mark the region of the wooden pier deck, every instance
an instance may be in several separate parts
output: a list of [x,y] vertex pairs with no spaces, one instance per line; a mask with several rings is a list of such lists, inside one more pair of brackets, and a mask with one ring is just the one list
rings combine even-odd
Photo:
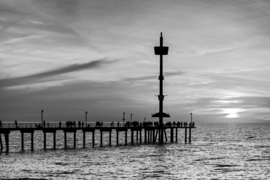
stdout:
[[[53,149],[56,149],[56,134],[61,130],[64,134],[64,148],[67,148],[67,133],[73,133],[74,143],[74,148],[76,148],[76,135],[77,131],[81,131],[83,134],[83,147],[86,148],[86,132],[92,133],[92,147],[96,146],[95,145],[95,135],[97,131],[100,133],[100,139],[99,143],[101,147],[103,144],[103,133],[105,132],[109,133],[109,146],[113,145],[111,144],[112,135],[112,131],[116,131],[116,146],[120,145],[119,144],[119,132],[125,132],[125,145],[128,145],[128,131],[130,134],[130,144],[133,145],[134,143],[134,135],[136,131],[136,141],[140,144],[158,143],[158,135],[159,131],[163,130],[165,137],[166,142],[174,143],[172,142],[178,142],[178,129],[184,129],[184,143],[191,143],[191,130],[196,127],[191,123],[180,123],[180,122],[168,124],[161,127],[157,125],[149,124],[141,124],[135,125],[123,123],[102,123],[102,125],[96,123],[78,124],[77,122],[71,126],[64,123],[49,123],[45,124],[27,123],[18,123],[17,125],[14,123],[3,123],[0,127],[0,152],[4,152],[3,149],[3,144],[5,140],[5,152],[9,152],[9,136],[10,132],[15,131],[19,131],[21,134],[21,150],[24,151],[24,133],[31,133],[31,150],[34,151],[34,134],[37,130],[43,132],[43,147],[45,151],[47,148],[47,142],[46,133],[53,133]],[[170,140],[169,142],[167,137],[166,128],[170,130]],[[142,138],[142,133],[144,133],[144,141]],[[4,140],[2,138],[2,133],[4,136]]]

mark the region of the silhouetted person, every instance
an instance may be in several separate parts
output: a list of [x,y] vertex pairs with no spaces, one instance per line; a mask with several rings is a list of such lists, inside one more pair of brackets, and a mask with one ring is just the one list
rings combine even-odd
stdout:
[[61,128],[61,120],[59,123],[59,128]]
[[2,121],[0,119],[0,128],[2,128]]

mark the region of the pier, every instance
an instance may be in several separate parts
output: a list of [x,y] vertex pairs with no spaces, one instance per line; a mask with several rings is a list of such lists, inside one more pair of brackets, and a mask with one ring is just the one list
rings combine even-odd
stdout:
[[109,133],[109,146],[112,146],[112,131],[116,131],[116,146],[119,146],[119,132],[125,132],[125,145],[128,145],[128,133],[130,133],[130,143],[131,145],[135,144],[134,135],[136,132],[136,142],[142,145],[143,141],[142,135],[144,131],[144,144],[157,143],[162,144],[165,142],[169,142],[166,131],[170,131],[170,143],[178,142],[178,129],[184,129],[184,143],[191,143],[191,132],[195,125],[192,121],[192,112],[191,115],[191,123],[183,122],[163,122],[163,118],[170,118],[170,115],[163,111],[163,103],[165,96],[163,93],[163,83],[164,79],[163,70],[163,55],[168,55],[169,47],[163,45],[163,37],[161,32],[159,46],[153,48],[156,55],[160,56],[160,66],[159,70],[160,74],[158,78],[159,82],[159,93],[158,97],[159,103],[159,112],[152,114],[152,118],[159,118],[159,122],[144,122],[132,121],[132,113],[131,116],[131,121],[124,123],[125,119],[125,112],[123,115],[123,123],[116,123],[112,122],[108,123],[99,122],[93,123],[87,123],[87,110],[85,113],[85,122],[67,122],[62,124],[61,122],[57,123],[45,123],[43,116],[44,111],[41,109],[41,124],[27,123],[17,123],[16,120],[14,124],[8,123],[0,123],[0,152],[3,151],[2,133],[5,141],[6,152],[9,152],[9,135],[11,131],[20,131],[21,135],[21,148],[24,152],[24,133],[31,133],[31,150],[34,151],[34,133],[37,131],[43,131],[43,140],[44,150],[47,150],[47,133],[53,133],[53,149],[56,149],[56,134],[61,130],[64,134],[64,148],[67,148],[67,133],[73,133],[74,143],[74,148],[76,148],[76,135],[77,131],[82,131],[83,135],[82,139],[84,149],[86,146],[86,136],[88,132],[92,133],[92,146],[95,146],[95,132],[99,130],[100,136],[99,146],[103,146],[103,133]]
[[[109,146],[112,146],[112,131],[115,131],[116,135],[116,146],[122,145],[126,145],[145,144],[153,144],[159,142],[159,138],[158,133],[160,130],[160,126],[156,123],[151,122],[145,123],[137,123],[128,122],[124,123],[102,123],[102,125],[97,125],[97,123],[88,123],[83,126],[79,126],[79,123],[76,123],[72,126],[67,126],[66,124],[52,123],[48,123],[44,128],[41,124],[29,123],[19,123],[15,125],[14,123],[2,123],[2,126],[0,128],[0,152],[9,152],[9,146],[10,136],[9,136],[12,131],[16,131],[20,132],[21,136],[21,150],[24,151],[24,133],[31,133],[31,150],[34,151],[34,133],[38,131],[43,132],[43,149],[46,150],[47,148],[47,133],[53,133],[53,149],[56,149],[56,133],[64,133],[64,146],[63,148],[67,149],[67,133],[72,133],[74,139],[73,148],[76,148],[76,135],[77,131],[81,131],[83,134],[82,143],[84,149],[86,146],[86,137],[90,132],[92,135],[92,148],[99,144],[95,144],[95,134],[100,132],[100,136],[99,147],[103,146],[103,133],[109,133]],[[187,143],[191,143],[192,128],[196,128],[193,123],[185,123],[175,122],[173,123],[167,123],[163,125],[163,133],[165,136],[166,143],[167,142],[173,143],[178,142],[178,130],[184,129],[184,132],[179,136],[184,137],[183,142]],[[119,132],[124,132],[125,142],[119,142]],[[168,140],[166,130],[170,131],[169,135],[170,140]],[[130,135],[130,140],[128,140],[128,132]],[[5,150],[3,149],[5,144]]]

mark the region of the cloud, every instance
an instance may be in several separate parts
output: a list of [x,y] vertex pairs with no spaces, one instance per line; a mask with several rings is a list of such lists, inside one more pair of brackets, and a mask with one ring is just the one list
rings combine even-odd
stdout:
[[111,61],[109,62],[102,59],[103,60],[98,60],[92,61],[88,63],[80,64],[75,64],[57,69],[31,75],[20,77],[15,78],[5,79],[0,80],[0,87],[7,87],[20,85],[27,84],[37,83],[37,82],[46,78],[48,78],[58,76],[63,74],[70,73],[78,71],[86,70],[87,69],[91,69],[99,67],[104,64],[115,62],[116,61]]
[[[159,75],[152,75],[148,76],[134,77],[128,78],[124,78],[121,80],[126,81],[134,81],[149,80],[149,79],[152,80],[158,78]],[[182,71],[178,72],[168,72],[164,74],[167,76],[171,76],[180,75],[184,74],[184,72],[180,72]]]

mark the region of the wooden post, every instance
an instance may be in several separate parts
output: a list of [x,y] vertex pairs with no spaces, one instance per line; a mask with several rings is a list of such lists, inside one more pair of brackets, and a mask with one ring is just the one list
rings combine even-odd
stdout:
[[111,146],[111,131],[109,131],[109,146]]
[[56,149],[56,130],[53,134],[54,142],[54,149]]
[[116,130],[116,144],[118,147],[119,140],[118,142],[119,137],[119,133],[117,129]]
[[175,137],[177,143],[178,141],[178,128],[176,128],[176,134]]
[[154,136],[154,141],[156,141],[159,130],[157,128],[156,130],[156,134]]
[[145,145],[147,142],[147,130],[145,128],[144,130],[145,136],[144,134],[145,141]]
[[85,131],[83,131],[83,148],[85,148]]
[[24,134],[25,133],[21,132],[21,148],[23,152],[24,150]]
[[125,145],[127,145],[127,130],[126,128],[125,135]]
[[185,127],[185,143],[187,143],[187,127]]
[[46,150],[46,132],[42,132],[44,133],[44,150]]
[[33,137],[34,132],[31,132],[31,149],[33,152],[34,148],[34,135]]
[[138,142],[138,130],[136,130],[136,142]]
[[142,144],[142,129],[140,129],[140,144]]
[[102,146],[102,138],[103,140],[102,135],[102,131],[100,129],[100,146]]
[[92,147],[94,147],[95,143],[95,131],[93,131],[92,134]]
[[163,129],[165,135],[166,143],[167,141],[166,129]]
[[150,128],[148,131],[148,143],[150,143]]
[[3,151],[3,147],[1,133],[0,135],[0,151],[2,152]]
[[74,150],[76,147],[76,129],[74,132]]
[[173,128],[171,126],[171,136],[170,134],[171,143],[173,143]]
[[65,130],[64,132],[64,147],[66,150],[67,146],[67,138]]
[[131,144],[133,145],[134,144],[133,139],[133,135],[134,137],[133,133],[133,129],[131,129]]
[[7,133],[5,134],[6,138],[6,153],[10,152],[9,151],[9,133]]
[[189,143],[191,143],[191,127],[189,127]]

